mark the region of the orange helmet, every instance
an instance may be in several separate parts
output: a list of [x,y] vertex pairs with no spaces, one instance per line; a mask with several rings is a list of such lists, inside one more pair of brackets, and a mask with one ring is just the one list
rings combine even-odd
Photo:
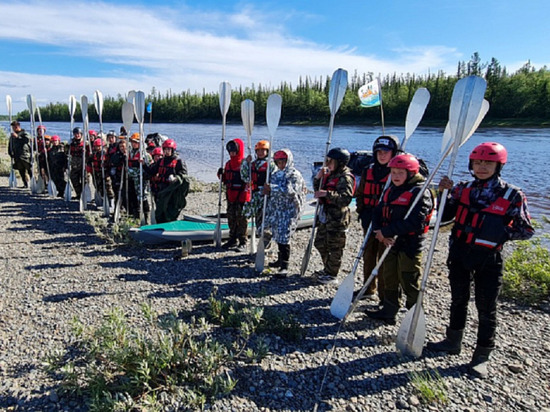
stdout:
[[269,150],[270,146],[269,141],[267,140],[262,140],[258,142],[257,142],[255,146],[255,150],[262,149]]
[[133,133],[130,138],[130,141],[133,142],[139,143],[140,139],[140,137],[139,133]]

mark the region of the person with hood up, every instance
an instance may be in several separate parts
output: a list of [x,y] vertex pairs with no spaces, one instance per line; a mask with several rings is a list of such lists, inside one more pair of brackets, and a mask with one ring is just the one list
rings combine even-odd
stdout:
[[226,188],[227,212],[227,217],[229,228],[229,240],[221,246],[226,249],[237,247],[238,252],[245,252],[247,241],[247,219],[243,212],[244,204],[250,201],[250,192],[246,184],[241,177],[241,167],[244,157],[244,144],[242,140],[237,138],[228,142],[226,146],[230,159],[226,162],[225,167],[218,170],[218,178],[221,178]]
[[400,306],[400,290],[404,292],[406,299],[406,306],[409,310],[417,301],[420,284],[422,252],[424,245],[434,204],[430,190],[425,190],[420,200],[406,219],[410,206],[422,188],[425,179],[420,173],[420,164],[417,158],[410,154],[401,154],[394,157],[388,164],[391,170],[391,185],[383,193],[380,201],[373,211],[372,222],[372,228],[377,240],[387,247],[392,246],[390,251],[385,260],[380,273],[384,280],[384,299],[382,308],[376,311],[366,311],[367,316],[394,325]]
[[273,157],[277,169],[270,177],[270,182],[264,184],[262,192],[270,197],[266,209],[265,226],[271,228],[272,238],[278,245],[278,258],[275,262],[271,262],[268,266],[281,268],[275,276],[282,278],[287,277],[290,257],[290,239],[296,229],[305,203],[306,185],[301,173],[294,167],[293,156],[289,149],[283,149],[276,152]]
[[316,271],[317,281],[323,284],[335,284],[341,264],[346,241],[346,232],[351,222],[351,212],[349,206],[354,195],[355,183],[355,178],[347,166],[350,159],[350,154],[346,149],[338,148],[332,148],[327,154],[325,166],[321,168],[315,177],[314,182],[315,196],[321,204],[317,218],[319,223],[316,235],[314,245],[321,255],[324,267],[321,271]]

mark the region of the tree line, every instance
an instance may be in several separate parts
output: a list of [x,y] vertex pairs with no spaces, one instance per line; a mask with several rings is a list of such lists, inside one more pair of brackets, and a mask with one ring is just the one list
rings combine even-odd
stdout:
[[[426,123],[443,124],[447,121],[449,106],[454,85],[460,78],[470,75],[477,75],[487,79],[486,99],[492,104],[486,120],[516,120],[544,121],[550,118],[550,72],[545,66],[537,70],[528,62],[514,73],[509,73],[494,57],[488,62],[482,62],[476,51],[469,61],[459,61],[456,74],[447,74],[442,71],[425,75],[403,74],[392,74],[381,78],[384,115],[387,123],[403,124],[413,94],[420,87],[426,87],[432,96],[423,119]],[[280,93],[283,100],[282,123],[326,123],[330,115],[328,104],[330,76],[313,78],[305,76],[300,78],[297,86],[283,81],[278,87],[267,87],[260,84],[247,87],[240,86],[232,90],[231,103],[227,118],[229,122],[240,122],[240,103],[249,98],[255,102],[255,117],[258,122],[264,122],[267,98],[272,93]],[[164,123],[212,122],[221,120],[218,93],[183,91],[177,94],[169,90],[163,94],[154,88],[145,100],[152,103],[152,122]],[[360,74],[356,72],[349,74],[347,91],[337,115],[338,123],[376,123],[380,121],[380,108],[362,108],[358,96],[358,89],[375,78],[373,72]],[[43,121],[70,121],[68,104],[57,102],[40,108]],[[126,99],[123,95],[115,97],[105,96],[103,116],[105,122],[121,122],[121,106]],[[90,122],[98,122],[98,117],[92,103],[89,107]],[[28,120],[29,114],[27,109],[16,116],[21,120]],[[79,106],[74,119],[82,119]],[[145,121],[149,122],[149,114],[145,113]]]

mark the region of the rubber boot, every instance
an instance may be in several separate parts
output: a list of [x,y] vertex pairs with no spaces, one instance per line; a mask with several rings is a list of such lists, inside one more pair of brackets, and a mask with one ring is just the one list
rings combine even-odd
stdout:
[[470,363],[470,372],[473,376],[478,378],[483,379],[487,378],[488,372],[489,356],[493,349],[477,345]]
[[278,278],[286,278],[288,274],[289,261],[290,255],[290,244],[284,244],[278,243],[280,263],[280,269],[275,276]]
[[386,323],[392,325],[396,325],[396,316],[399,310],[398,293],[392,292],[386,292],[386,297],[383,304],[382,308],[376,311],[366,311],[367,316],[373,319],[384,321]]
[[426,349],[436,352],[445,352],[456,355],[461,352],[461,348],[464,330],[455,330],[447,327],[446,333],[446,337],[442,341],[436,342],[428,342]]

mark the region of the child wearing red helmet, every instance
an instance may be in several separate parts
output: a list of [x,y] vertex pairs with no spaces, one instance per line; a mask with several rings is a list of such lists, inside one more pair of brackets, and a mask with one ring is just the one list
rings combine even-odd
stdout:
[[384,298],[382,308],[376,311],[366,312],[367,316],[374,319],[381,320],[389,324],[395,324],[397,313],[400,307],[400,289],[404,292],[406,299],[406,307],[411,308],[416,302],[419,293],[422,252],[434,203],[430,190],[425,190],[421,198],[412,211],[408,213],[410,206],[422,188],[425,178],[419,173],[420,165],[416,157],[410,154],[400,154],[391,159],[388,165],[390,168],[391,184],[383,194],[378,204],[373,211],[373,232],[377,240],[387,247],[392,247],[383,264],[380,273],[383,278],[384,289],[383,294]]
[[443,212],[442,220],[447,220],[455,216],[455,222],[451,234],[448,261],[449,277],[451,293],[450,322],[443,340],[435,343],[429,342],[426,349],[457,355],[461,351],[471,286],[473,279],[475,292],[475,302],[478,313],[478,327],[476,347],[470,365],[470,370],[473,376],[481,378],[487,377],[489,356],[495,347],[497,316],[497,300],[502,286],[503,262],[501,254],[502,246],[506,241],[528,239],[535,233],[530,220],[526,198],[520,189],[501,180],[500,173],[507,160],[507,151],[500,143],[486,142],[475,147],[469,157],[469,169],[475,180],[462,182],[453,187],[453,182],[447,177],[443,177],[438,188],[451,190]]

